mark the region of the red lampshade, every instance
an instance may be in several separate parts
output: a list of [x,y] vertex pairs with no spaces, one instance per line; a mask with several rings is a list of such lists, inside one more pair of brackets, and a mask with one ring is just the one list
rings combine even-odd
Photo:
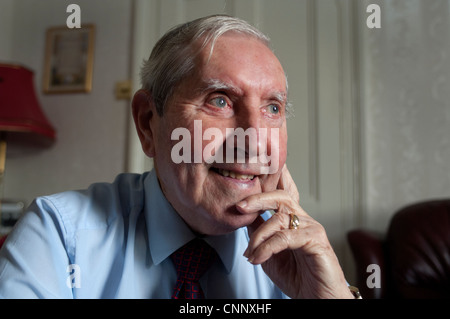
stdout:
[[33,83],[33,72],[25,67],[14,65],[0,64],[0,131],[5,132],[22,132],[35,133],[46,137],[53,140],[56,136],[56,132],[45,116],[40,107],[38,102]]

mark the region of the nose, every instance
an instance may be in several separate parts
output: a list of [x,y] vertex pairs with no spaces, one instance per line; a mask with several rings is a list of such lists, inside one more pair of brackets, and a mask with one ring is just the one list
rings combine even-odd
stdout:
[[260,157],[266,155],[271,146],[271,129],[267,125],[262,116],[259,108],[256,103],[252,103],[248,100],[247,104],[244,104],[235,115],[235,126],[232,131],[227,133],[226,147],[227,151],[227,161],[232,160],[231,156],[232,154],[236,163],[261,163]]
[[256,108],[246,108],[245,111],[238,115],[237,124],[238,122],[238,128],[242,128],[245,132],[249,132],[245,136],[245,145],[244,150],[246,157],[250,158],[254,156],[258,156],[263,147],[267,144],[267,140],[261,135],[263,126],[261,124],[261,118],[259,112]]

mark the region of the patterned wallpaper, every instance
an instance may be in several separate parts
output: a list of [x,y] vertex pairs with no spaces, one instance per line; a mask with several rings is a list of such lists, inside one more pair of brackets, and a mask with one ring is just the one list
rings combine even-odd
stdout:
[[385,230],[393,213],[407,204],[427,199],[450,196],[450,0],[391,0],[365,1],[361,8],[366,16],[365,9],[369,3],[378,3],[381,9],[381,29],[371,29],[361,26],[360,35],[363,123],[364,133],[363,144],[365,175],[365,202],[364,225],[373,229]]

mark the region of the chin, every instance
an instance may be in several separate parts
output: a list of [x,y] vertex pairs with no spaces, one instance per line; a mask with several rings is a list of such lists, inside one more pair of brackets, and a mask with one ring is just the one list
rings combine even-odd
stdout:
[[202,229],[197,231],[205,235],[222,235],[230,233],[235,231],[240,228],[245,227],[253,223],[260,214],[244,214],[240,213],[235,207],[227,209],[228,210],[213,215],[209,215],[208,222],[203,224]]

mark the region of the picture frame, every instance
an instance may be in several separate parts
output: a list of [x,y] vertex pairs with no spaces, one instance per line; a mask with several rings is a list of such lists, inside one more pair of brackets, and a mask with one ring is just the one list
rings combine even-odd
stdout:
[[66,26],[48,28],[46,34],[45,66],[44,67],[43,89],[44,93],[49,94],[78,93],[89,93],[92,89],[92,85],[94,54],[94,48],[95,26],[92,24],[86,24],[79,28],[75,28],[71,29]]

